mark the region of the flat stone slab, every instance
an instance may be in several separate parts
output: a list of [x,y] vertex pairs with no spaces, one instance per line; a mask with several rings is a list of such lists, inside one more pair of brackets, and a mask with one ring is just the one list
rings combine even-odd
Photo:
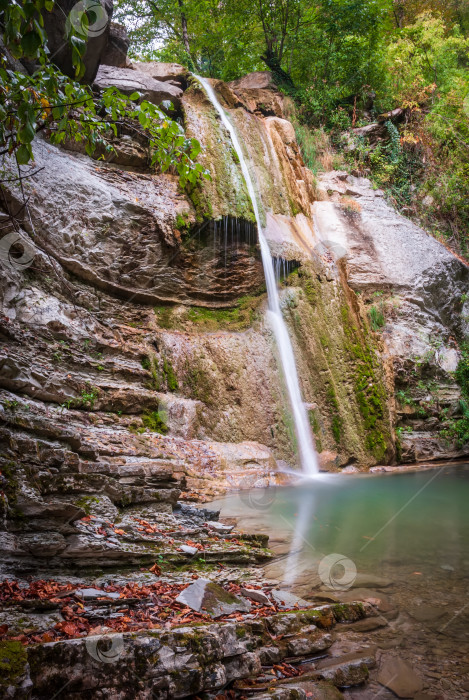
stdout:
[[378,682],[393,692],[400,698],[413,698],[421,691],[423,686],[422,681],[415,673],[410,665],[399,657],[387,657],[384,661],[379,670],[377,678]]
[[79,588],[74,591],[74,594],[86,600],[91,600],[104,597],[111,599],[118,599],[121,595],[117,592],[108,592],[101,590],[93,588]]
[[176,599],[176,601],[185,605],[198,612],[205,612],[214,618],[234,612],[249,612],[251,608],[251,604],[248,600],[240,598],[230,593],[219,585],[211,581],[203,579],[198,579],[181,593]]

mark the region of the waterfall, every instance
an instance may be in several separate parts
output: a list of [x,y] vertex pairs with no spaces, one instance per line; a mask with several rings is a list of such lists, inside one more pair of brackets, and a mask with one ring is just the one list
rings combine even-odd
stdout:
[[318,474],[318,461],[311,433],[307,412],[302,399],[292,345],[281,311],[274,269],[270,250],[262,228],[257,199],[248,167],[238,136],[225,111],[219,102],[212,87],[206,79],[196,76],[203,87],[209,99],[218,113],[231,138],[233,146],[238,156],[244,178],[252,204],[257,225],[259,241],[267,289],[269,309],[268,313],[276,341],[292,410],[303,472],[308,475]]

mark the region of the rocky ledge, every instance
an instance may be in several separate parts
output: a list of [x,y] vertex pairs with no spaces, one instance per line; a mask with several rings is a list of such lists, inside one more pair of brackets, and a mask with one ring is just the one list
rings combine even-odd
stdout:
[[[118,698],[187,698],[207,691],[212,698],[221,690],[231,688],[229,697],[242,697],[245,691],[260,697],[268,690],[268,697],[308,697],[297,686],[300,681],[322,693],[333,693],[333,689],[366,683],[370,667],[375,665],[373,650],[367,648],[347,659],[328,654],[334,643],[334,626],[341,622],[349,623],[377,614],[370,604],[323,605],[315,607],[297,599],[306,609],[287,609],[282,613],[275,613],[275,599],[256,589],[245,590],[249,597],[237,598],[217,584],[204,582],[212,587],[210,601],[219,598],[221,608],[229,608],[228,599],[244,602],[237,613],[218,611],[219,623],[209,623],[207,613],[198,614],[198,626],[186,625],[194,617],[190,608],[181,603],[175,616],[166,616],[160,611],[168,609],[175,591],[161,583],[121,590],[118,601],[109,598],[114,593],[85,588],[84,594],[96,593],[94,612],[86,602],[82,614],[73,616],[73,594],[78,602],[80,590],[69,591],[66,586],[55,586],[55,595],[60,597],[65,621],[56,623],[52,630],[33,635],[32,642],[24,645],[25,633],[0,642],[0,666],[7,671],[0,683],[8,697],[46,698],[66,691],[67,698],[100,697],[102,693]],[[133,633],[115,631],[124,628],[137,598],[141,615]],[[25,597],[30,611],[42,601]],[[65,641],[52,641],[58,634],[76,637]],[[87,623],[90,631],[86,638],[81,630]],[[279,596],[294,598],[291,594],[276,591]],[[150,621],[160,609],[158,623]],[[341,693],[337,692],[326,697],[341,698]],[[122,611],[109,614],[110,609]],[[90,620],[96,625],[90,630]]]

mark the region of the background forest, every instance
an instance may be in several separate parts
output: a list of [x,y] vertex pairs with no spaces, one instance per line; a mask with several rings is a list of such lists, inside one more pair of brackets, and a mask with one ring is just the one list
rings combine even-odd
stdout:
[[[469,0],[452,0],[447,3],[431,0],[117,0],[114,19],[126,24],[132,40],[131,55],[145,60],[176,61],[205,76],[231,81],[253,70],[272,70],[279,86],[292,97],[292,116],[307,164],[315,171],[325,167],[346,167],[369,176],[394,199],[401,212],[418,220],[465,258],[468,254],[469,198]],[[379,115],[400,107],[397,118],[382,118],[380,139],[359,128],[375,122]],[[330,143],[342,158],[331,158]]]

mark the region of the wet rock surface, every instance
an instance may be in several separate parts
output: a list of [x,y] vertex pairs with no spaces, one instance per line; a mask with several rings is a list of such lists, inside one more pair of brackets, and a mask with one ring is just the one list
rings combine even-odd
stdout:
[[[179,698],[229,691],[236,697],[349,699],[416,688],[415,677],[400,667],[400,686],[390,680],[395,648],[409,638],[422,658],[411,660],[424,691],[454,698],[466,691],[437,654],[423,659],[429,632],[465,640],[466,616],[438,615],[419,594],[411,605],[398,594],[410,584],[392,576],[360,575],[350,591],[323,588],[316,570],[305,567],[291,591],[282,579],[285,559],[269,563],[268,534],[276,554],[285,557],[292,545],[281,533],[257,532],[218,520],[218,513],[194,506],[229,489],[243,490],[251,509],[261,511],[276,492],[265,487],[289,482],[279,469],[295,464],[289,424],[266,307],[263,275],[250,203],[231,144],[201,89],[177,63],[100,66],[95,85],[139,92],[159,105],[168,98],[183,115],[187,133],[202,139],[201,159],[213,177],[189,197],[178,189],[176,176],[150,173],[146,148],[125,134],[119,138],[115,157],[104,163],[39,140],[34,144],[37,172],[25,182],[29,215],[19,219],[21,239],[34,242],[34,265],[22,271],[11,267],[1,278],[0,357],[0,547],[2,562],[0,668],[13,669],[0,683],[8,697],[48,698],[63,691],[71,698]],[[281,302],[291,333],[301,382],[324,471],[361,470],[399,457],[405,461],[464,454],[438,439],[439,410],[455,415],[460,393],[451,376],[459,357],[456,342],[464,329],[454,302],[467,289],[467,269],[459,260],[390,208],[368,183],[339,172],[322,177],[319,190],[302,160],[292,125],[284,119],[283,99],[264,72],[230,84],[214,83],[245,141],[265,207],[266,231],[282,277]],[[411,384],[411,402],[393,400],[420,361],[432,386]],[[386,325],[381,335],[370,329],[368,311],[384,290]],[[8,205],[21,208],[21,192],[14,182],[4,184]],[[319,241],[329,237],[348,251],[340,262]],[[215,625],[205,602],[210,591]],[[465,594],[456,589],[451,610]],[[392,427],[403,427],[397,446]],[[449,659],[450,642],[440,648]],[[462,652],[454,661],[463,669]]]
[[238,611],[243,612],[248,612],[252,606],[248,601],[228,593],[220,586],[210,581],[199,578],[197,581],[184,590],[176,600],[181,603],[198,612],[202,610],[206,611],[211,617],[215,618]]

